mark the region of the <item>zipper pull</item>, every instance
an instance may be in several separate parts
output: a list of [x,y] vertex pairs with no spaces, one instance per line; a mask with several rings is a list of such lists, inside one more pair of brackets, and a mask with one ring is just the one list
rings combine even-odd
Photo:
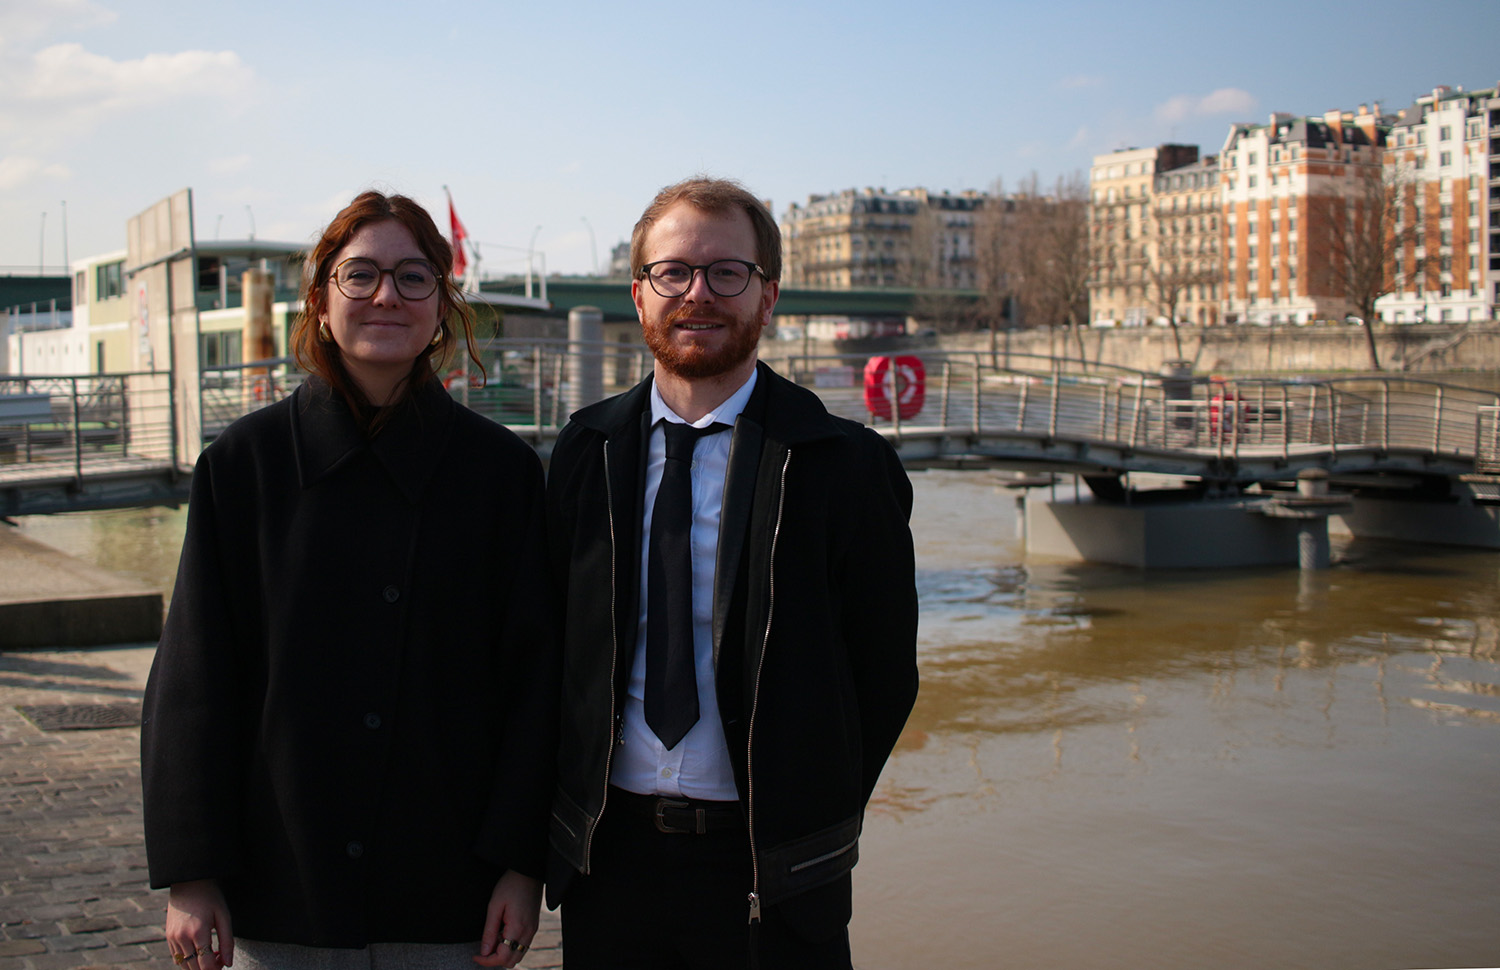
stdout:
[[749,922],[753,924],[761,922],[761,904],[758,892],[751,892],[748,897],[749,903]]

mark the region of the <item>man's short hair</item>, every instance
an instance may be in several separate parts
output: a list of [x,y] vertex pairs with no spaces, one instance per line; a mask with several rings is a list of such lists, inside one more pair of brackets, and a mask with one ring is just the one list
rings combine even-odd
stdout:
[[738,208],[747,213],[753,226],[757,249],[755,260],[768,280],[779,280],[782,260],[780,230],[767,207],[740,183],[734,180],[695,176],[662,189],[640,217],[632,233],[630,257],[632,279],[639,277],[644,260],[645,238],[649,230],[667,209],[679,202],[687,202],[703,212],[724,213]]

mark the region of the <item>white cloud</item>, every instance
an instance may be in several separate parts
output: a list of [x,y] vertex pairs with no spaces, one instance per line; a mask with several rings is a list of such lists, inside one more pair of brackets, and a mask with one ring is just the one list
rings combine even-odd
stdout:
[[1196,118],[1224,115],[1248,115],[1255,111],[1259,101],[1245,90],[1235,88],[1222,88],[1203,96],[1177,95],[1157,106],[1153,112],[1158,121],[1173,123]]
[[0,159],[0,190],[11,190],[22,186],[39,178],[66,179],[71,174],[65,166],[54,163],[46,163],[34,157],[16,156],[8,156]]
[[1068,149],[1078,149],[1083,147],[1088,144],[1090,136],[1090,129],[1086,126],[1080,126],[1067,144]]
[[118,61],[86,51],[79,43],[64,43],[45,48],[34,55],[30,70],[15,93],[24,101],[78,111],[107,110],[135,107],[172,100],[188,95],[225,95],[242,89],[250,83],[252,72],[242,65],[237,54],[230,52],[187,51],[173,54],[149,54],[141,59]]
[[1059,87],[1066,90],[1096,87],[1103,85],[1106,79],[1098,75],[1074,74],[1063,78],[1059,83]]
[[0,46],[34,40],[60,27],[74,29],[104,26],[117,20],[117,14],[92,0],[17,0],[0,5]]
[[117,60],[89,52],[82,45],[70,42],[50,46],[30,54],[0,48],[0,89],[6,93],[0,100],[0,136],[12,137],[11,150],[52,153],[59,145],[87,142],[102,121],[128,119],[132,113],[161,105],[214,97],[227,110],[243,105],[249,98],[255,75],[234,52],[187,51],[176,53],[153,53],[137,59]]

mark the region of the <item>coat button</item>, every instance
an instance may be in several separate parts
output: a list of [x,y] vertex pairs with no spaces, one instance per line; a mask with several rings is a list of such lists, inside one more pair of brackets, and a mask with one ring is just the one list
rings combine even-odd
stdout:
[[346,854],[352,859],[357,859],[362,856],[364,849],[362,843],[358,841],[350,841],[346,846]]
[[382,596],[386,603],[394,604],[400,598],[400,590],[394,585],[388,585],[383,591]]
[[364,725],[369,729],[374,730],[380,728],[382,721],[378,714],[372,712],[366,714],[364,718]]

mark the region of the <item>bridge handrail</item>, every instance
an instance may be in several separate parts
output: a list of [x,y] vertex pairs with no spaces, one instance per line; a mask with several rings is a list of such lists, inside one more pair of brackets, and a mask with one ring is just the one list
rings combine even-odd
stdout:
[[[1143,455],[1165,467],[1197,467],[1228,480],[1249,462],[1316,463],[1357,449],[1377,466],[1387,455],[1430,456],[1450,467],[1483,460],[1500,464],[1500,393],[1401,374],[1286,379],[1264,376],[1226,377],[1164,373],[1090,363],[1086,372],[1068,358],[974,350],[823,354],[780,353],[774,343],[761,350],[783,374],[817,392],[833,412],[871,425],[900,445],[908,439],[940,441],[946,455],[1062,454],[1056,444],[1067,443],[1075,456],[1100,445],[1139,465]],[[0,395],[16,390],[47,395],[52,419],[0,424],[0,448],[36,467],[68,466],[80,478],[95,459],[166,455],[190,462],[201,441],[175,447],[171,382],[164,371],[105,375],[24,375],[0,377]],[[651,371],[650,352],[640,344],[553,338],[495,338],[479,341],[487,383],[455,361],[441,377],[457,399],[545,447],[575,408],[630,386]],[[281,398],[305,378],[289,357],[202,368],[199,423],[206,442],[241,415]],[[924,360],[927,371],[926,403],[916,415],[877,418],[866,409],[861,366],[872,357],[899,357],[910,353]],[[838,387],[816,377],[839,366]],[[0,481],[14,472],[0,467]]]
[[142,371],[83,375],[50,374],[0,375],[0,396],[23,395],[46,399],[46,412],[15,423],[0,422],[0,481],[25,473],[29,480],[68,481],[79,487],[87,473],[117,469],[124,463],[149,462],[171,467],[177,458],[170,373]]

